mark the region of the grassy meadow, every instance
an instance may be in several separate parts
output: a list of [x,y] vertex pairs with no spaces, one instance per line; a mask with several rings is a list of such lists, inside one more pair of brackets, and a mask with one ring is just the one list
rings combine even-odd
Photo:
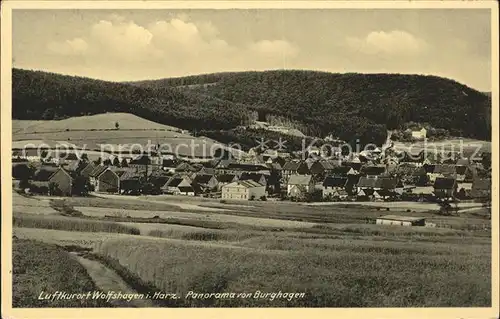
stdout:
[[306,298],[291,300],[232,299],[185,300],[185,306],[214,306],[229,307],[240,306],[305,307],[438,307],[488,306],[490,302],[490,251],[488,245],[468,246],[433,243],[428,245],[401,243],[387,243],[341,239],[337,240],[311,241],[306,246],[302,240],[284,240],[280,242],[272,238],[264,238],[253,247],[247,243],[237,246],[188,245],[181,241],[161,241],[138,238],[134,240],[111,239],[97,246],[97,252],[117,262],[139,276],[143,282],[149,283],[164,291],[175,291],[185,295],[188,291],[203,292],[253,292],[258,290],[264,292],[305,292]]
[[[67,247],[83,247],[91,250],[88,257],[113,270],[130,286],[139,292],[159,291],[184,295],[191,290],[198,293],[213,292],[290,292],[305,293],[304,297],[291,300],[280,298],[272,300],[268,298],[203,299],[183,298],[175,302],[158,303],[153,306],[210,307],[468,307],[490,306],[491,301],[491,234],[489,230],[467,228],[469,224],[491,223],[483,216],[466,213],[451,217],[437,216],[435,212],[415,213],[388,212],[392,214],[423,216],[430,220],[440,218],[453,224],[453,228],[403,227],[368,224],[365,220],[389,213],[372,207],[306,206],[286,203],[254,202],[236,206],[232,203],[191,199],[186,203],[226,209],[195,213],[176,208],[176,199],[153,201],[149,209],[145,199],[71,198],[64,201],[64,206],[59,200],[44,202],[46,207],[53,210],[53,214],[21,213],[27,202],[31,206],[36,199],[17,196],[14,200],[14,235],[21,239],[27,239]],[[247,221],[252,218],[256,220],[268,220],[298,223],[287,227],[272,227]],[[81,215],[63,216],[54,208],[67,207],[76,209]],[[102,212],[91,216],[85,214],[94,210]],[[161,216],[151,219],[151,210]]]
[[85,299],[79,300],[75,298],[68,300],[38,300],[40,292],[53,293],[60,290],[69,293],[79,293],[98,290],[97,288],[87,273],[84,267],[78,263],[76,259],[67,252],[58,246],[37,241],[13,238],[13,307],[19,308],[44,307],[109,307],[110,305],[101,300]]

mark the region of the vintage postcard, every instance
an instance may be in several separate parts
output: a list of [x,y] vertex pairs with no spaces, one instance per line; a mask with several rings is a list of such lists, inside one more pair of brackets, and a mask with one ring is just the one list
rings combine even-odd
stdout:
[[497,318],[499,313],[498,240],[498,4],[494,1],[240,1],[4,1],[1,8],[2,220],[2,318],[101,318],[192,317],[209,318],[258,317]]

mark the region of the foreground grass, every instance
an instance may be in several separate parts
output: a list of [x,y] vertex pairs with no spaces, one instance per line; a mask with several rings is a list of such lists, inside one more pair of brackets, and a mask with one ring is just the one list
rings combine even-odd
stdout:
[[[284,299],[211,299],[201,300],[185,299],[185,306],[205,306],[320,307],[448,307],[489,306],[491,302],[490,250],[487,245],[481,248],[458,245],[421,245],[417,243],[395,244],[379,243],[373,246],[367,241],[360,246],[356,242],[344,241],[314,243],[312,240],[301,248],[297,246],[301,241],[292,242],[289,247],[270,246],[276,239],[267,239],[267,247],[261,241],[255,249],[232,246],[189,245],[180,241],[160,241],[142,238],[132,240],[110,239],[96,247],[98,253],[117,262],[136,275],[144,282],[152,285],[163,291],[184,294],[191,290],[197,292],[253,292],[257,290],[265,292],[305,292],[305,298],[288,301]],[[284,245],[285,240],[278,245]]]
[[89,232],[101,232],[120,233],[137,235],[140,234],[139,229],[117,223],[68,217],[52,215],[40,215],[18,214],[13,216],[13,227],[39,228],[74,231]]
[[84,299],[80,300],[76,299],[64,300],[38,300],[40,292],[52,293],[59,291],[70,293],[79,293],[98,290],[84,268],[67,252],[57,246],[30,240],[13,239],[13,307],[109,307],[108,304],[101,300]]

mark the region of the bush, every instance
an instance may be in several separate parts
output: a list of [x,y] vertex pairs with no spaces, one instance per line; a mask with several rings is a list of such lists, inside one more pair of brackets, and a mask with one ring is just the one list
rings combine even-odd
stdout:
[[261,196],[260,199],[262,201],[267,201],[267,197],[265,196]]

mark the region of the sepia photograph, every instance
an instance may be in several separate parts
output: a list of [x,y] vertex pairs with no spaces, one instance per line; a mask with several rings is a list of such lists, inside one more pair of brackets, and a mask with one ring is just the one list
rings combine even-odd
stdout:
[[85,316],[85,309],[154,308],[349,308],[430,308],[461,308],[457,314],[469,319],[468,309],[484,309],[477,319],[498,316],[498,139],[498,6],[491,1],[457,2],[448,5],[370,4],[275,2],[241,3],[182,2],[161,4],[104,2],[84,5],[57,0],[48,5],[19,1],[2,3],[2,258],[2,290],[11,318],[21,319],[12,310],[66,308],[72,316]]

